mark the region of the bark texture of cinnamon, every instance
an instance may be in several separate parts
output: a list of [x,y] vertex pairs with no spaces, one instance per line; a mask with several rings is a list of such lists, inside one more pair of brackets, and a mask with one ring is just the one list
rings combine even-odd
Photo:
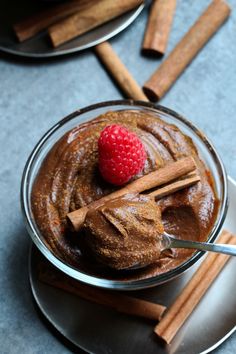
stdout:
[[89,204],[88,205],[66,215],[67,216],[75,231],[79,231],[84,222],[87,213],[90,208],[96,208],[102,205],[108,201],[112,199],[117,198],[123,195],[131,193],[140,193],[146,190],[154,188],[167,183],[185,175],[195,170],[196,169],[196,165],[192,157],[186,157],[179,160],[169,164],[164,167],[159,169],[144,176],[130,183],[124,187],[102,198]]
[[151,53],[164,54],[166,49],[171,28],[175,11],[176,5],[176,0],[154,0],[152,4],[150,12],[147,26],[142,47],[144,53]]
[[30,38],[51,25],[78,11],[81,11],[88,7],[97,0],[72,0],[60,4],[51,6],[46,9],[36,13],[19,22],[13,26],[14,30],[19,41],[21,42]]
[[127,97],[137,100],[149,101],[148,100],[142,89],[135,80],[115,52],[112,47],[107,41],[95,46],[95,51],[97,55],[101,61],[108,70],[108,71],[118,84]]
[[168,90],[201,49],[219,28],[229,16],[231,10],[228,4],[223,0],[213,0],[209,6],[173,50],[168,57],[159,67],[145,84],[144,87],[144,91],[150,100],[159,100]]
[[143,3],[143,0],[118,0],[114,1],[106,0],[97,1],[87,8],[74,14],[50,27],[48,30],[51,41],[54,47],[56,47],[68,41],[113,19],[134,8]]
[[[208,289],[211,285],[226,263],[229,260],[230,256],[222,254],[209,253],[201,264],[196,272],[176,299],[157,326],[155,327],[154,332],[164,341],[168,344],[170,343],[178,331],[192,312]],[[226,243],[234,245],[236,244],[236,237],[227,231],[223,231],[219,239],[218,238],[219,243]]]
[[102,305],[107,306],[120,312],[156,321],[159,321],[166,308],[165,306],[130,296],[124,295],[120,293],[115,293],[111,291],[97,288],[85,285],[75,280],[71,279],[60,273],[56,270],[49,268],[46,265],[40,264],[39,271],[39,280],[49,285],[63,290],[67,292],[78,296],[89,301]]
[[184,188],[189,187],[196,183],[196,182],[200,181],[200,177],[196,174],[191,174],[193,175],[188,176],[185,178],[178,181],[173,182],[163,187],[153,191],[153,192],[148,193],[149,195],[154,197],[157,200],[162,198],[166,196],[176,192]]

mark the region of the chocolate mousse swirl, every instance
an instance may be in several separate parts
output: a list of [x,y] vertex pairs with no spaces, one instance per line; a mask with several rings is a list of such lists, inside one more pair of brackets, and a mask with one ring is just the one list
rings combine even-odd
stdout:
[[[73,238],[67,228],[66,214],[75,210],[114,191],[116,188],[103,181],[98,170],[98,158],[97,143],[99,135],[104,127],[111,124],[120,124],[135,132],[143,142],[147,153],[147,158],[144,169],[137,178],[173,161],[189,155],[193,156],[196,162],[201,181],[193,186],[164,198],[158,202],[162,215],[162,220],[167,232],[187,238],[201,241],[206,240],[209,231],[215,221],[218,203],[209,175],[199,157],[197,151],[190,138],[182,133],[176,126],[167,123],[149,113],[126,110],[127,111],[108,112],[89,122],[79,125],[64,135],[52,148],[46,157],[35,180],[32,192],[32,204],[34,217],[40,231],[46,243],[53,253],[68,263],[75,266],[79,264],[82,257],[79,244],[80,234]],[[191,255],[188,250],[178,250],[176,260],[167,260],[163,255],[163,261],[159,262],[157,273],[165,270],[166,263],[171,268]]]
[[146,195],[138,195],[128,194],[112,200],[96,209],[91,209],[87,214],[84,227],[85,233],[82,237],[88,249],[92,251],[95,258],[105,265],[115,269],[126,269],[132,267],[140,268],[156,262],[159,258],[161,253],[161,238],[164,231],[163,225],[161,219],[161,213],[153,197]]

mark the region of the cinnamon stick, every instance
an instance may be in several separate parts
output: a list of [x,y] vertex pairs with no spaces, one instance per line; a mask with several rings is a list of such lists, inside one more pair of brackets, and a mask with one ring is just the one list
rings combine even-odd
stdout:
[[200,177],[196,174],[192,175],[194,176],[190,176],[184,179],[174,182],[171,183],[148,194],[151,196],[155,197],[156,200],[159,199],[176,192],[184,188],[189,187],[196,183],[196,182],[200,181]]
[[[168,310],[163,318],[153,331],[168,344],[169,344],[178,331],[192,312],[224,266],[231,256],[220,254],[209,253],[206,257],[194,275]],[[236,244],[236,237],[231,234],[227,231],[223,231],[219,239],[219,243],[226,243],[234,245]]]
[[148,174],[134,181],[122,188],[100,199],[89,204],[88,205],[66,215],[71,223],[75,231],[79,231],[86,217],[87,212],[91,208],[96,208],[102,205],[108,201],[126,194],[133,193],[140,193],[146,190],[154,188],[167,183],[176,179],[186,174],[195,170],[196,166],[194,161],[192,157],[185,157],[166,166]]
[[150,12],[147,26],[145,34],[142,48],[145,53],[150,53],[164,54],[167,46],[170,31],[172,24],[176,6],[176,0],[154,0],[152,4]]
[[101,61],[108,70],[109,72],[116,81],[121,89],[123,90],[126,96],[133,99],[138,100],[148,101],[148,99],[143,92],[141,88],[129,72],[128,70],[119,58],[113,49],[111,45],[107,42],[103,42],[95,47],[95,51],[97,55]]
[[49,271],[47,267],[41,265],[39,272],[39,280],[51,286],[58,288],[67,292],[78,296],[89,301],[115,309],[119,312],[137,316],[152,320],[159,321],[166,307],[162,305],[133,297],[124,295],[120,293],[115,293],[111,291],[97,288],[91,286],[85,285],[75,280],[69,278],[55,270],[51,270]]
[[225,21],[228,17],[231,10],[228,4],[223,0],[214,0],[177,45],[167,58],[159,67],[145,84],[144,87],[144,91],[150,100],[159,100],[168,90],[188,65],[207,42]]
[[54,23],[78,11],[84,10],[84,9],[89,7],[92,3],[97,0],[72,0],[57,5],[51,6],[48,8],[28,17],[17,23],[13,27],[17,37],[20,42],[28,39],[32,37],[41,31],[45,29]]
[[48,30],[51,41],[54,47],[56,47],[70,40],[103,24],[117,17],[143,3],[143,0],[118,0],[114,1],[106,0],[101,0],[94,3],[88,8],[76,13],[61,21],[56,24],[51,26]]

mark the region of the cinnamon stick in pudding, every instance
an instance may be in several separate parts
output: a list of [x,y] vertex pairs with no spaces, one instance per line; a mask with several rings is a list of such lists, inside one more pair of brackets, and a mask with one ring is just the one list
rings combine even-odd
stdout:
[[166,49],[175,11],[176,5],[176,0],[153,0],[150,12],[147,26],[145,34],[142,48],[144,53],[151,53],[164,54]]
[[150,193],[147,193],[151,196],[155,197],[156,200],[160,199],[166,196],[176,192],[184,188],[189,187],[198,182],[199,180],[200,182],[200,177],[196,174],[192,174],[194,175],[189,176],[184,179],[177,181],[171,183]]
[[148,99],[141,88],[132,76],[115,52],[112,47],[107,41],[95,46],[95,51],[98,57],[108,70],[108,71],[116,81],[120,87],[127,97],[132,99],[139,100],[148,101]]
[[[192,312],[215,279],[229,259],[229,255],[209,253],[193,276],[168,310],[163,318],[155,328],[154,331],[160,338],[168,344],[170,343],[187,318],[191,315]],[[219,239],[218,238],[219,243],[227,243],[232,245],[236,245],[236,237],[227,231],[223,231]]]
[[173,50],[168,57],[159,67],[145,84],[144,87],[144,91],[150,100],[159,100],[169,89],[188,65],[202,48],[225,21],[228,17],[231,10],[228,4],[223,0],[213,0],[209,6],[199,18]]
[[51,26],[48,30],[51,41],[54,47],[56,47],[72,39],[109,21],[117,17],[143,3],[143,0],[118,0],[114,1],[106,0],[101,0],[94,3],[88,8],[85,9],[70,16],[64,20],[57,23]]
[[86,217],[87,212],[91,208],[96,208],[102,205],[108,201],[126,194],[133,193],[140,193],[146,190],[154,188],[167,183],[185,175],[190,172],[196,169],[196,166],[193,157],[186,157],[179,160],[169,164],[134,181],[122,188],[98,200],[93,202],[88,205],[66,215],[73,226],[75,231],[79,231]]
[[32,37],[41,31],[53,24],[76,12],[83,10],[88,7],[97,0],[71,0],[60,4],[51,6],[48,8],[28,17],[17,23],[13,27],[17,37],[20,42],[28,39]]
[[97,288],[83,284],[75,280],[69,278],[56,270],[49,270],[46,266],[40,265],[39,274],[39,280],[49,285],[65,291],[72,294],[76,295],[86,300],[102,305],[112,308],[119,312],[128,314],[156,321],[159,321],[162,315],[166,308],[165,306],[155,303],[130,296],[124,295],[120,293],[115,293],[111,291]]

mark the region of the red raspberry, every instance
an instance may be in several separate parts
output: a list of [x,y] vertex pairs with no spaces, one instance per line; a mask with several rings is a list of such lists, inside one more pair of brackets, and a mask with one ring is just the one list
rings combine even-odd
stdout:
[[121,185],[127,182],[135,175],[143,169],[146,158],[146,152],[142,143],[136,134],[122,126],[114,124],[106,127],[102,131],[98,141],[99,165],[100,172],[104,179],[110,183],[117,185]]

